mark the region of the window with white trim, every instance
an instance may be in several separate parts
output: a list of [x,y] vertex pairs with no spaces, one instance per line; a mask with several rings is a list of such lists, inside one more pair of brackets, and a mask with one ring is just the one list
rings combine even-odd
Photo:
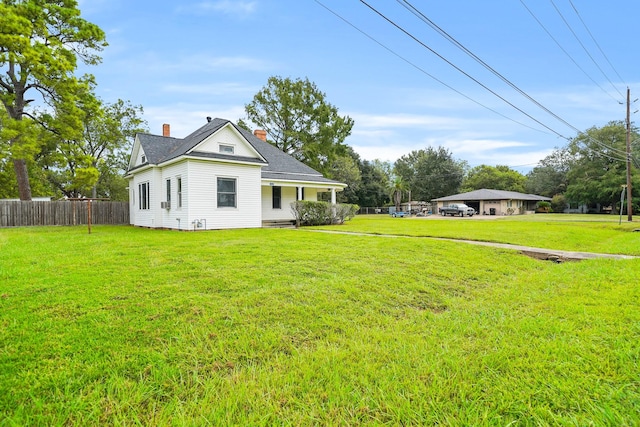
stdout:
[[139,183],[138,191],[139,201],[139,210],[146,210],[150,209],[150,182]]
[[182,207],[182,181],[181,177],[177,177],[176,179],[177,183],[177,207],[180,208]]
[[170,179],[166,179],[166,201],[170,207],[171,201],[171,179],[169,178]]
[[219,152],[223,154],[234,154],[234,146],[225,144],[219,144]]
[[281,207],[282,187],[278,186],[273,186],[272,189],[272,209],[281,209]]
[[236,208],[236,178],[227,178],[217,177],[217,208],[227,207]]

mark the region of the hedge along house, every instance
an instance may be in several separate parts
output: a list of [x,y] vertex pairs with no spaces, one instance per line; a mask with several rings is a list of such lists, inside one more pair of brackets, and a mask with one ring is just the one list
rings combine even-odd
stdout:
[[475,209],[477,213],[487,215],[504,215],[534,213],[537,203],[541,201],[549,201],[552,199],[541,196],[510,191],[487,189],[481,189],[474,191],[433,199],[433,202],[437,202],[438,208],[454,203],[463,203]]
[[347,185],[326,178],[316,171],[266,142],[266,131],[256,130],[253,134],[224,119],[208,119],[206,124],[184,138],[171,138],[169,125],[163,125],[163,135],[140,134],[136,135],[126,176],[129,180],[130,206],[130,223],[137,226],[174,229],[206,229],[251,228],[295,219],[289,204],[297,200],[317,200],[319,193],[330,192],[332,204],[336,202],[336,192],[343,190]]

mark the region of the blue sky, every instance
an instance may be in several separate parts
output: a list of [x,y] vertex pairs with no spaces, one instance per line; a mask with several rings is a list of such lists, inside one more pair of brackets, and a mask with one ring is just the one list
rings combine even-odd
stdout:
[[[442,146],[471,166],[503,164],[525,172],[576,133],[572,127],[582,130],[625,118],[626,87],[631,87],[632,100],[640,96],[640,84],[636,21],[640,13],[638,0],[486,0],[410,1],[419,11],[536,101],[571,125],[567,126],[522,96],[426,25],[398,2],[387,0],[366,0],[369,4],[439,54],[528,115],[508,105],[392,25],[358,0],[182,0],[79,0],[83,16],[106,31],[108,44],[101,65],[81,69],[96,75],[99,96],[109,103],[121,98],[143,106],[151,132],[160,134],[163,122],[171,124],[172,136],[183,137],[204,123],[208,115],[233,120],[244,117],[244,107],[272,76],[310,79],[326,94],[327,100],[356,121],[352,134],[346,141],[363,159],[392,161],[414,150]],[[427,73],[449,86],[455,91],[429,77]]]

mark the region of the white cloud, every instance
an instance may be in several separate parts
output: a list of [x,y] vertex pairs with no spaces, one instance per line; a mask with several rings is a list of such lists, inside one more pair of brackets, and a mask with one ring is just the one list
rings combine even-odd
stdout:
[[242,105],[230,106],[202,105],[184,104],[183,103],[170,105],[158,105],[149,107],[145,107],[145,118],[149,121],[150,133],[155,134],[162,134],[162,124],[171,124],[171,136],[182,138],[186,136],[206,123],[206,117],[219,118],[226,119],[236,123],[238,118],[244,116],[244,108]]
[[481,153],[468,162],[472,167],[484,164],[492,166],[501,165],[505,165],[510,167],[523,173],[527,172],[531,169],[536,166],[539,161],[550,155],[553,150],[550,149],[546,150],[541,150],[518,152],[501,151],[490,153]]
[[242,56],[213,56],[202,54],[175,56],[166,56],[159,53],[151,52],[141,56],[130,60],[131,64],[135,63],[136,68],[144,67],[149,72],[155,71],[162,72],[171,71],[184,73],[208,71],[206,72],[227,71],[263,71],[272,69],[275,65],[257,58]]
[[194,94],[210,96],[233,95],[243,95],[243,98],[250,96],[259,91],[260,87],[249,85],[245,85],[238,83],[219,83],[215,84],[194,84],[190,85],[182,84],[172,84],[166,85],[161,89],[166,92],[185,94]]
[[531,146],[532,144],[518,141],[482,139],[452,139],[448,140],[442,141],[432,140],[430,146],[441,145],[451,150],[452,152],[464,154],[475,154],[484,153],[497,150],[501,150],[510,148],[525,147]]
[[458,119],[438,116],[402,114],[377,115],[357,113],[348,115],[354,119],[354,121],[357,127],[378,129],[383,128],[396,128],[419,127],[428,126],[432,128],[447,129],[452,128]]

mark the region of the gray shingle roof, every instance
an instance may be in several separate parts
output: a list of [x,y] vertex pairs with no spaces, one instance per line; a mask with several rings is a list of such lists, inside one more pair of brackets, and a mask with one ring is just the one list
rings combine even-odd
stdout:
[[432,201],[455,201],[466,200],[464,201],[473,200],[518,200],[541,201],[548,201],[552,199],[538,195],[526,194],[512,191],[508,191],[488,189],[481,189],[473,191],[434,199]]
[[149,134],[137,134],[139,141],[149,164],[157,164],[162,162],[168,156],[170,152],[174,150],[182,144],[182,140],[180,139]]
[[[203,126],[182,139],[148,134],[138,134],[138,138],[147,158],[149,164],[156,165],[186,154],[204,140],[227,124],[231,124],[266,161],[267,165],[259,159],[255,161],[264,164],[261,175],[266,179],[288,179],[298,181],[318,182],[330,184],[337,184],[337,182],[323,177],[321,173],[304,164],[276,147],[258,138],[250,132],[224,119],[216,118],[207,123]],[[189,154],[203,157],[236,160],[252,161],[253,160],[236,156],[226,156],[213,153],[193,152]]]

